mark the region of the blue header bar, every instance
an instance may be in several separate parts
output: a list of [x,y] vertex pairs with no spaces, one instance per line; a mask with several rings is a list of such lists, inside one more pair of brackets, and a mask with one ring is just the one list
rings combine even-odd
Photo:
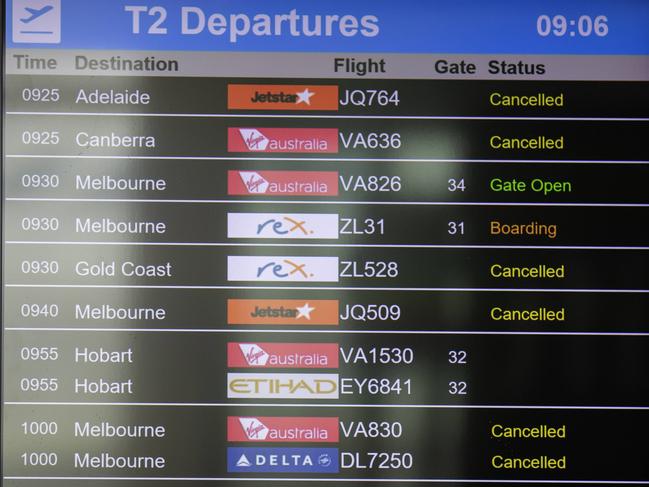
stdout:
[[7,47],[14,48],[197,51],[363,52],[400,53],[495,54],[574,54],[649,55],[649,0],[329,0],[317,2],[309,0],[7,0]]

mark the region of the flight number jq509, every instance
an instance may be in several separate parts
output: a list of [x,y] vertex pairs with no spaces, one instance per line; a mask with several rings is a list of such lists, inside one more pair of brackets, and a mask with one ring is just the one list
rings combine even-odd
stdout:
[[346,304],[343,312],[340,316],[340,320],[351,320],[364,322],[385,321],[398,321],[401,315],[401,309],[399,305],[395,304]]

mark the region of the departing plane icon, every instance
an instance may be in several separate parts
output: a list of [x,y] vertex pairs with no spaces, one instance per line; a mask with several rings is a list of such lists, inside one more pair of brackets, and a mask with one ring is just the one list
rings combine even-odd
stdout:
[[20,21],[26,24],[31,22],[45,14],[53,9],[54,7],[50,5],[47,5],[40,9],[25,7],[25,10],[32,16],[25,18],[21,18]]

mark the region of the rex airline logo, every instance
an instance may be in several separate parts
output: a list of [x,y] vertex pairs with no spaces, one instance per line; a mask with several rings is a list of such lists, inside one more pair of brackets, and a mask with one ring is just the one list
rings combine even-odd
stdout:
[[276,442],[335,443],[339,441],[338,417],[250,417],[228,416],[227,421],[227,441],[234,442]]
[[307,300],[285,299],[227,299],[227,323],[233,325],[339,325],[339,300]]
[[338,86],[326,85],[261,85],[239,84],[228,84],[228,109],[249,110],[280,110],[303,111],[321,110],[338,111]]
[[242,127],[228,127],[228,152],[259,152],[282,153],[338,153],[338,129],[332,128],[264,128]]
[[288,399],[339,399],[339,374],[291,373],[227,373],[227,397],[240,399],[253,398]]
[[228,195],[253,195],[276,196],[338,196],[338,173],[321,171],[248,171],[228,170]]
[[295,282],[338,282],[338,257],[303,257],[281,256],[227,256],[227,271],[228,281],[275,281],[280,282],[284,281]]
[[337,239],[339,222],[338,214],[284,214],[262,213],[228,213],[227,238],[266,238],[289,239]]
[[339,364],[337,343],[240,343],[236,342],[227,344],[227,359],[228,367],[247,368],[337,368]]

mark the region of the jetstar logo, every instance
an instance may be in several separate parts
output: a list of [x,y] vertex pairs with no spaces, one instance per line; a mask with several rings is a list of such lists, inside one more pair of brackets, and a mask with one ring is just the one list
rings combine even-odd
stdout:
[[245,299],[228,299],[227,306],[227,322],[231,325],[339,325],[339,305],[338,300],[317,300]]
[[260,152],[283,153],[338,153],[338,129],[328,128],[247,128],[229,127],[228,132],[228,152]]
[[258,238],[313,239],[337,239],[339,220],[337,214],[282,214],[260,213],[228,213],[228,238]]
[[279,281],[302,282],[338,282],[338,257],[326,257],[258,256],[228,256],[228,281]]
[[305,473],[339,473],[339,452],[337,448],[276,448],[268,447],[264,448],[244,447],[228,447],[227,452],[228,473],[246,472],[273,473],[300,472]]
[[228,109],[249,110],[280,110],[303,111],[321,110],[338,111],[338,87],[330,85],[264,85],[228,84]]
[[334,443],[339,441],[338,418],[334,417],[231,417],[227,417],[227,440],[233,442],[310,442]]
[[338,172],[306,171],[243,171],[229,170],[228,175],[228,195],[297,196],[338,196]]
[[338,344],[332,343],[228,343],[227,352],[228,367],[253,368],[337,368],[339,364],[338,355]]
[[227,398],[261,398],[284,399],[339,399],[339,374],[301,374],[279,373],[270,374],[258,373],[227,373],[228,388],[227,393]]

